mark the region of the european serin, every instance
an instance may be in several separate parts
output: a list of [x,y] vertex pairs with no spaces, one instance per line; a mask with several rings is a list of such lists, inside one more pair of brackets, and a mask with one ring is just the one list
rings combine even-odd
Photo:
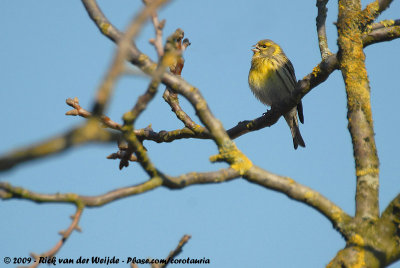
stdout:
[[[254,52],[251,63],[251,67],[248,78],[249,86],[256,97],[263,103],[269,106],[273,106],[280,102],[283,99],[290,96],[296,85],[296,79],[293,66],[282,50],[280,46],[271,40],[266,39],[258,42],[252,50]],[[297,114],[298,114],[301,123],[304,123],[302,103],[300,103],[283,116],[290,128],[293,139],[293,143],[295,150],[299,145],[305,148],[305,144],[300,133]]]

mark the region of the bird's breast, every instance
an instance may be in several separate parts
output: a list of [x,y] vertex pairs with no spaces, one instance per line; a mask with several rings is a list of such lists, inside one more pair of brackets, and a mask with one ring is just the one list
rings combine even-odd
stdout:
[[275,72],[278,70],[275,63],[271,61],[267,60],[257,60],[261,62],[256,62],[252,61],[252,66],[250,70],[248,79],[249,85],[252,91],[257,98],[263,103],[270,106],[275,98],[275,94],[273,88],[271,87],[274,83]]

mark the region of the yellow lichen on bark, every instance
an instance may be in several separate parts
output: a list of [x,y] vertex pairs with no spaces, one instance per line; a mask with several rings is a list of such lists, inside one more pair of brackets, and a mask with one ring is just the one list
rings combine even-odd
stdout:
[[351,236],[347,242],[347,244],[351,245],[355,245],[354,250],[358,251],[356,261],[351,267],[354,268],[361,268],[366,267],[365,257],[364,240],[359,234],[354,234],[356,235]]
[[357,254],[357,258],[355,263],[353,264],[352,268],[359,268],[368,267],[366,266],[365,257],[365,252],[364,248],[358,247],[356,247],[355,250],[356,250],[360,253]]
[[360,169],[356,171],[356,176],[364,176],[369,174],[371,175],[375,175],[379,174],[379,168],[367,168],[363,169]]
[[306,200],[310,200],[314,198],[314,193],[310,191],[307,191],[304,196]]
[[368,5],[364,10],[362,13],[362,17],[360,19],[361,24],[366,25],[375,19],[376,15],[379,11],[379,1],[377,0],[372,3],[368,4]]
[[213,162],[225,161],[228,162],[233,169],[239,172],[240,175],[244,175],[253,165],[250,159],[246,158],[248,157],[242,153],[236,146],[234,142],[230,141],[229,142],[225,142],[224,145],[219,148],[219,154],[210,157],[210,161]]
[[100,27],[101,31],[104,35],[108,35],[109,30],[110,26],[110,24],[108,23],[104,23],[104,22],[100,24]]
[[313,68],[312,73],[313,76],[316,77],[317,77],[318,73],[320,73],[321,70],[319,65],[317,65],[317,66]]
[[333,207],[331,212],[332,214],[332,218],[333,218],[335,222],[340,223],[343,221],[342,217],[342,213],[337,207]]

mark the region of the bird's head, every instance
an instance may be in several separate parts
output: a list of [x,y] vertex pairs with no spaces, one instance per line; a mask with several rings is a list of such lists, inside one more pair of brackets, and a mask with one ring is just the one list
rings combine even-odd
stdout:
[[281,53],[281,50],[279,46],[274,42],[268,39],[263,39],[265,40],[261,40],[255,45],[254,45],[252,50],[254,53],[253,58],[254,56],[263,57],[271,57]]

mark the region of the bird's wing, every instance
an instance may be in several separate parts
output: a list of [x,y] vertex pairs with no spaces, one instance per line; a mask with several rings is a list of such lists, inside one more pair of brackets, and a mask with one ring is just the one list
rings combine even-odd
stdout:
[[289,94],[289,96],[294,89],[296,84],[296,78],[295,76],[293,67],[290,61],[291,60],[286,59],[286,61],[281,68],[278,68],[276,72],[278,77],[285,86],[285,88]]
[[[278,69],[277,74],[282,83],[285,85],[285,89],[287,90],[290,95],[292,91],[293,91],[297,83],[295,74],[293,66],[290,60],[288,58],[286,62],[283,66],[283,67]],[[302,103],[301,100],[297,106],[297,109],[300,122],[304,124],[304,119]]]

